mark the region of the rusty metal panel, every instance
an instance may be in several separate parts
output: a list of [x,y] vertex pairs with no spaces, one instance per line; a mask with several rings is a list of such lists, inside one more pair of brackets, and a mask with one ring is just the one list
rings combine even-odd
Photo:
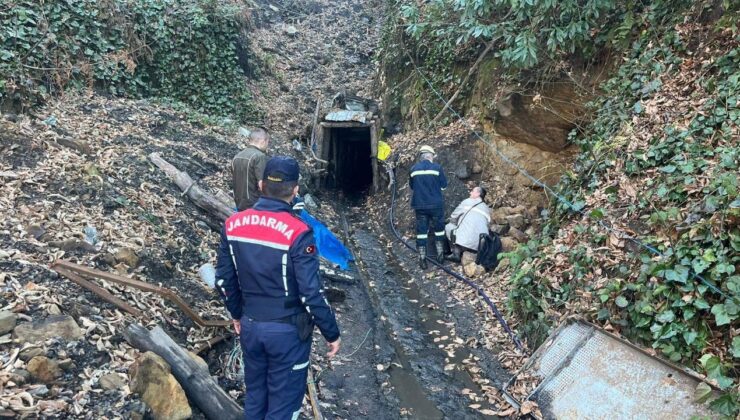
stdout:
[[[526,399],[536,402],[545,418],[567,419],[644,418],[681,419],[693,416],[717,417],[706,405],[694,402],[694,393],[697,385],[703,381],[695,372],[680,368],[658,358],[594,325],[578,319],[571,319],[555,331],[533,355],[518,375],[534,375],[542,380]],[[505,386],[505,391],[516,381],[516,376]]]
[[325,118],[326,121],[344,122],[354,122],[365,123],[371,119],[373,115],[372,112],[366,111],[333,110],[326,115]]

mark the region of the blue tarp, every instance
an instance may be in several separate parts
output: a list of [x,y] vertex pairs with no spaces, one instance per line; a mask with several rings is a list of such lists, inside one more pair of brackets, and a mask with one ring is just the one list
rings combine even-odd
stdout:
[[300,212],[300,218],[308,225],[312,228],[315,237],[317,250],[321,256],[331,262],[338,265],[343,270],[349,269],[349,262],[354,260],[350,252],[334,234],[324,225],[312,216],[304,209]]

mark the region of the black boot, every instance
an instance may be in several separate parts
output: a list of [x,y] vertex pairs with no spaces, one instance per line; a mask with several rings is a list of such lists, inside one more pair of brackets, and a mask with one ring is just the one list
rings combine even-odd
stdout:
[[426,252],[426,246],[419,246],[417,247],[419,258],[419,267],[422,269],[427,269]]
[[436,255],[436,259],[439,264],[443,264],[444,262],[444,248],[443,244],[441,240],[437,240],[436,242],[435,240]]
[[461,262],[461,249],[460,247],[456,245],[452,245],[452,254],[446,258],[450,261],[457,263]]

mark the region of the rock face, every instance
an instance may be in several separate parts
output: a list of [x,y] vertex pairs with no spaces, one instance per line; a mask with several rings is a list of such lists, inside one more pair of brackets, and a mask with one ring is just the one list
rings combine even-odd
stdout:
[[14,329],[16,325],[17,320],[17,316],[15,313],[8,311],[0,311],[0,335],[6,334]]
[[16,336],[21,343],[31,343],[42,342],[51,338],[61,338],[68,341],[75,341],[83,338],[83,332],[71,316],[64,315],[58,316],[51,316],[41,321],[35,321],[32,323],[24,323],[20,324],[15,328],[14,332]]
[[139,394],[144,402],[152,409],[155,420],[178,420],[190,418],[192,414],[185,392],[172,374],[166,361],[159,356],[152,352],[146,352],[139,357],[129,370],[130,384],[131,391]]
[[51,383],[62,375],[62,372],[56,361],[50,359],[45,356],[37,356],[28,361],[27,369],[30,373],[32,377],[44,383]]
[[[521,86],[508,92],[500,92],[501,85],[490,78],[497,73],[493,71],[499,64],[498,59],[490,58],[482,63],[471,97],[471,105],[483,110],[487,119],[495,122],[495,131],[502,136],[523,143],[529,144],[546,151],[559,152],[568,146],[568,134],[578,122],[587,118],[586,103],[590,99],[588,90],[580,87],[599,83],[598,69],[577,82],[569,78],[546,82],[538,86],[535,91],[521,93]],[[492,101],[491,98],[500,98]]]

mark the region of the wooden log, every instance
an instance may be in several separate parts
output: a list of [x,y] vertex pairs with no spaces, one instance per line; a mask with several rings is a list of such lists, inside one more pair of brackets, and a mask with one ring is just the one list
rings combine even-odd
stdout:
[[236,205],[233,196],[229,195],[220,189],[216,191],[215,198],[223,203],[230,208],[236,208]]
[[189,398],[204,414],[208,419],[229,420],[243,419],[243,412],[239,405],[226,393],[210,375],[208,371],[195,361],[190,354],[176,343],[158,326],[150,330],[138,324],[131,324],[124,332],[124,336],[128,343],[142,351],[152,351],[164,359],[170,365],[171,371],[182,387]]
[[201,208],[220,221],[226,220],[234,211],[224,203],[198,186],[194,180],[186,173],[179,170],[156,153],[149,154],[149,160],[166,173],[183,192],[183,195],[187,195],[197,206]]

